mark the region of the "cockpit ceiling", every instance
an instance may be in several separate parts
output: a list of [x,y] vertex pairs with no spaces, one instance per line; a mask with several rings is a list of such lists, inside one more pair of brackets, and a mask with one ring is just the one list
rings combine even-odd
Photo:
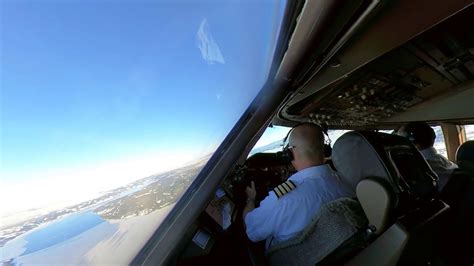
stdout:
[[[401,46],[389,52],[354,72],[346,78],[341,79],[321,90],[288,107],[285,111],[285,118],[298,122],[326,123],[331,127],[361,127],[381,124],[394,121],[393,117],[406,113],[428,100],[442,99],[444,95],[448,96],[460,88],[467,89],[473,89],[474,71],[474,31],[472,27],[474,23],[474,8],[471,6]],[[418,120],[427,120],[420,116]],[[451,108],[460,108],[455,105]]]

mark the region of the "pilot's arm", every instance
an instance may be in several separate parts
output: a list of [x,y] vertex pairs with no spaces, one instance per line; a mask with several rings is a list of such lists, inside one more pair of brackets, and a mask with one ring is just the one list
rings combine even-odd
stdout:
[[[273,230],[276,219],[278,215],[278,208],[277,204],[278,199],[274,193],[270,192],[268,196],[261,202],[259,207],[255,209],[255,203],[248,202],[244,210],[243,216],[245,222],[247,235],[251,241],[255,242],[267,239],[273,235]],[[251,192],[252,188],[254,191],[254,186],[251,184],[247,191],[247,196],[252,196]]]
[[246,205],[243,211],[243,218],[245,221],[245,218],[247,214],[255,209],[255,203],[256,193],[254,181],[251,181],[250,186],[246,187],[247,200]]

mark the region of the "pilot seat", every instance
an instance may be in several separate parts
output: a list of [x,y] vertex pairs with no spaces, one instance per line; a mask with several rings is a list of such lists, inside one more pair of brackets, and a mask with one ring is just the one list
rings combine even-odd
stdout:
[[439,235],[443,220],[449,208],[444,202],[440,200],[437,188],[437,177],[420,153],[408,139],[399,136],[369,131],[351,131],[340,137],[334,145],[333,156],[333,161],[340,176],[356,193],[358,199],[369,221],[369,225],[374,231],[374,236],[370,238],[366,248],[345,263],[349,265],[427,265],[437,256],[436,251]]

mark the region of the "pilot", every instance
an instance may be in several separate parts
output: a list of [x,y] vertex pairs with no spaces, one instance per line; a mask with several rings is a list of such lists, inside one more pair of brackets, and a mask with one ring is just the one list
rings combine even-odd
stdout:
[[418,148],[425,159],[433,170],[438,176],[438,190],[441,191],[445,186],[448,182],[453,172],[458,166],[437,152],[437,150],[433,147],[435,140],[436,136],[434,131],[427,123],[423,122],[411,122],[404,126],[399,129],[398,134],[405,137],[408,137],[413,144]]
[[289,239],[295,236],[307,226],[311,220],[319,211],[323,204],[344,197],[351,197],[350,189],[343,184],[338,176],[324,160],[324,137],[321,128],[312,124],[303,124],[292,129],[288,139],[288,145],[284,148],[289,149],[292,158],[291,162],[297,172],[284,183],[272,190],[266,198],[262,200],[259,207],[255,208],[256,189],[253,180],[250,186],[246,188],[247,198],[247,203],[243,212],[248,238],[254,242],[265,240],[267,249],[272,245]]

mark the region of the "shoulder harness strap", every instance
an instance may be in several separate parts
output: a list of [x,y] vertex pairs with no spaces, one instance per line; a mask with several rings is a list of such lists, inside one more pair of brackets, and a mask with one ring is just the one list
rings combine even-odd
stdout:
[[296,188],[296,186],[291,180],[287,180],[287,181],[279,185],[273,189],[274,193],[276,194],[277,198],[279,198],[288,193]]

